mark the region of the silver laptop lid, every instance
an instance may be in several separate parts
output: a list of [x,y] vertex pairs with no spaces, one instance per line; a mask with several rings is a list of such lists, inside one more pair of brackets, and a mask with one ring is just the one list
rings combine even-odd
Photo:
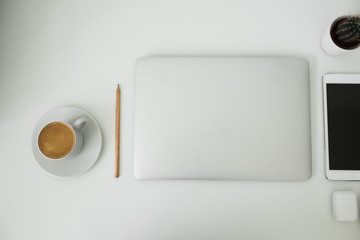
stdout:
[[307,180],[311,175],[311,148],[310,125],[309,80],[308,62],[304,59],[300,58],[271,57],[149,57],[140,59],[136,62],[134,136],[134,174],[137,179],[232,179],[255,180]]

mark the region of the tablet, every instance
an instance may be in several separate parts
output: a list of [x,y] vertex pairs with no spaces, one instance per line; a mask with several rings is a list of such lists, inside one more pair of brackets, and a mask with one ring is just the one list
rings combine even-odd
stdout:
[[330,180],[360,180],[360,74],[325,74],[323,78],[324,104],[325,135],[326,177]]

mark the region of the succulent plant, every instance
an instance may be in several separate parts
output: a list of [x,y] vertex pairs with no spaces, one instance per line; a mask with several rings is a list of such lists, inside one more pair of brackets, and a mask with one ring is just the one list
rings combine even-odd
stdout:
[[356,16],[349,16],[342,19],[336,24],[333,26],[333,30],[332,32],[334,40],[339,45],[344,48],[350,48],[357,47],[360,43],[360,15]]

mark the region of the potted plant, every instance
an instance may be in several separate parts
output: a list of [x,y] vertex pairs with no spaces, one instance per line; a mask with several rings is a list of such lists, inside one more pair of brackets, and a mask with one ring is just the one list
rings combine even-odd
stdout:
[[360,45],[360,14],[355,16],[344,16],[337,19],[330,25],[328,29],[323,36],[321,40],[321,45],[324,51],[328,54],[334,56],[339,55],[352,50],[356,48]]

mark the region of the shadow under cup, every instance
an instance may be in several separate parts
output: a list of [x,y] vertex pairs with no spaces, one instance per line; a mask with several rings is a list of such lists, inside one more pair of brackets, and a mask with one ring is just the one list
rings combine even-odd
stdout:
[[38,146],[40,151],[43,155],[49,159],[54,160],[60,160],[72,155],[72,156],[76,155],[82,146],[82,136],[74,130],[74,128],[67,123],[63,122],[51,122],[44,127],[41,131],[38,138]]

